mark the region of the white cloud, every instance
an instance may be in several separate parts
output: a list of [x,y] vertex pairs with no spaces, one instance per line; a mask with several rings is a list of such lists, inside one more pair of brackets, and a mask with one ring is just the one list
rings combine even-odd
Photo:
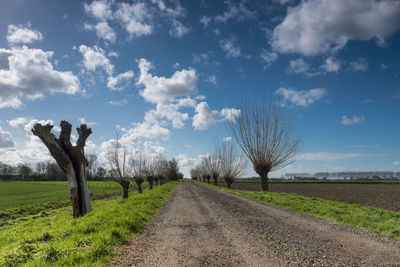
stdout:
[[179,112],[179,109],[183,107],[193,107],[196,105],[196,101],[190,98],[186,98],[182,99],[178,99],[176,103],[172,104],[158,103],[156,109],[152,109],[146,112],[145,121],[151,122],[155,122],[161,119],[165,118],[172,122],[172,127],[179,129],[184,127],[184,121],[189,120],[189,115],[186,113]]
[[133,135],[131,136],[140,137],[151,139],[156,139],[160,138],[164,140],[168,140],[170,136],[170,132],[168,129],[161,126],[158,121],[151,122],[149,121],[145,121],[142,123],[135,123],[133,128],[128,131]]
[[114,67],[109,60],[105,55],[105,50],[101,48],[96,45],[92,47],[89,47],[85,45],[80,45],[79,50],[83,57],[83,64],[86,69],[90,71],[94,71],[98,68],[100,67],[104,69],[109,75],[113,75]]
[[83,57],[83,65],[86,70],[90,71],[94,71],[99,68],[101,68],[108,74],[108,78],[107,87],[114,91],[118,91],[123,90],[123,86],[117,86],[123,82],[129,82],[133,78],[134,74],[131,70],[120,74],[116,76],[113,76],[114,70],[114,65],[110,61],[105,54],[105,50],[97,46],[89,47],[85,45],[80,45],[79,50]]
[[119,53],[115,51],[111,51],[108,53],[108,57],[119,57]]
[[368,68],[368,63],[366,59],[364,58],[360,58],[355,61],[349,63],[349,68],[350,70],[355,72],[360,71],[366,71]]
[[383,39],[400,28],[400,2],[391,0],[354,0],[350,1],[344,0],[313,0],[311,1],[302,1],[298,6],[288,9],[287,14],[282,23],[275,27],[271,40],[271,44],[274,49],[282,53],[298,53],[311,56],[328,52],[334,52],[344,47],[349,40],[370,40],[375,38],[379,44],[385,43]]
[[127,82],[131,80],[134,76],[134,75],[133,71],[128,71],[124,73],[122,73],[114,77],[112,76],[111,75],[108,79],[107,87],[108,87],[112,90],[116,91],[120,91],[123,90],[123,87],[119,87],[116,85],[123,83],[124,81]]
[[30,23],[28,22],[26,26],[22,25],[18,25],[18,26],[12,24],[8,26],[7,37],[6,37],[8,42],[12,44],[22,43],[25,44],[31,43],[35,41],[39,41],[43,39],[43,36],[39,31],[30,29]]
[[363,116],[355,116],[355,115],[351,118],[349,118],[345,115],[343,116],[342,117],[341,123],[344,125],[350,125],[363,123],[365,121],[365,117]]
[[102,22],[98,22],[96,25],[84,24],[84,29],[89,30],[95,30],[98,37],[103,39],[111,43],[114,43],[116,40],[116,34],[114,30],[110,27],[107,21],[100,21]]
[[261,49],[260,57],[261,59],[266,65],[265,67],[268,67],[274,63],[278,58],[278,53],[265,50],[266,49]]
[[81,118],[78,118],[78,120],[81,124],[85,124],[90,127],[92,126],[96,126],[98,124],[95,122],[87,122],[85,117]]
[[211,110],[206,102],[200,102],[196,107],[195,109],[196,113],[192,118],[193,120],[192,124],[195,130],[206,130],[212,127],[216,124],[218,117],[218,113],[217,111],[213,111]]
[[203,28],[207,28],[211,20],[211,18],[207,16],[204,15],[200,17],[200,23],[205,27]]
[[285,101],[291,102],[293,104],[297,106],[300,106],[307,107],[320,99],[327,94],[327,90],[323,88],[317,88],[308,90],[302,90],[298,91],[290,89],[284,88],[283,87],[278,89],[275,93],[281,95]]
[[304,153],[300,155],[300,159],[304,160],[317,161],[325,161],[338,160],[354,158],[363,157],[377,157],[388,156],[385,154],[373,154],[353,153],[342,153],[322,152],[317,152],[315,153]]
[[115,18],[119,21],[124,25],[126,31],[132,36],[140,36],[149,35],[153,33],[153,29],[154,27],[152,21],[152,15],[149,10],[147,5],[143,2],[139,2],[130,4],[123,2],[118,4],[117,9],[115,13]]
[[4,131],[0,126],[0,149],[7,148],[11,148],[15,147],[15,143],[10,132]]
[[340,68],[340,62],[334,58],[332,57],[330,57],[325,60],[323,65],[321,67],[324,71],[329,72],[338,72]]
[[230,136],[226,136],[228,137],[224,137],[223,140],[224,142],[228,142],[232,141],[232,137]]
[[17,128],[24,129],[24,127],[28,121],[28,119],[24,117],[18,117],[18,118],[11,120],[8,121],[9,125],[12,127]]
[[241,56],[241,52],[240,47],[235,45],[234,43],[234,39],[229,39],[231,40],[226,39],[220,41],[220,46],[222,50],[226,52],[227,57],[233,57],[233,58]]
[[206,80],[207,82],[211,83],[215,86],[217,86],[217,79],[215,74],[211,74],[213,75],[209,75]]
[[225,119],[226,120],[230,122],[236,122],[236,118],[240,116],[241,112],[239,109],[229,108],[223,108],[221,111],[221,117],[222,115]]
[[172,22],[172,27],[169,31],[170,36],[171,36],[175,37],[180,38],[184,35],[190,32],[190,29],[186,26],[184,25],[179,21],[175,19],[173,19]]
[[152,63],[143,58],[138,61],[140,71],[140,75],[137,81],[137,85],[144,85],[144,89],[140,91],[140,95],[147,101],[153,103],[162,103],[170,101],[173,101],[176,97],[187,96],[196,91],[198,78],[197,79],[196,71],[193,69],[177,71],[169,78],[152,75],[149,71],[152,67]]
[[50,61],[53,55],[53,51],[44,51],[40,49],[31,49],[24,46],[20,48],[0,49],[0,108],[8,107],[17,108],[21,106],[21,98],[36,99],[43,98],[45,93],[54,93],[75,94],[80,92],[79,85],[79,79],[69,71],[56,71]]
[[228,5],[228,9],[222,14],[215,16],[215,21],[225,23],[230,20],[235,20],[240,21],[244,19],[249,19],[254,17],[255,13],[255,12],[251,11],[247,8],[243,2],[238,4],[234,4],[231,2],[226,2]]
[[100,20],[104,20],[112,18],[111,1],[104,0],[101,0],[97,1],[93,1],[89,4],[84,3],[84,7],[85,11],[94,17]]
[[293,0],[274,0],[272,1],[280,4],[283,5],[289,4],[295,1]]
[[308,72],[310,68],[310,64],[306,62],[305,61],[303,58],[298,58],[294,60],[290,60],[288,69],[287,70],[288,73],[293,73],[297,74],[306,73]]
[[395,166],[399,166],[400,165],[400,161],[394,161],[393,164]]
[[124,98],[124,99],[116,101],[111,100],[106,103],[113,106],[123,106],[127,104],[128,102],[126,98]]

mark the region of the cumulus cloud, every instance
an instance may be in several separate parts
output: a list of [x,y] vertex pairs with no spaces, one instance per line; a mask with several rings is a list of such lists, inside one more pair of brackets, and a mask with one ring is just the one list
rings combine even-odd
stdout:
[[229,108],[223,108],[221,111],[221,117],[222,115],[225,119],[226,120],[232,122],[236,122],[236,118],[240,116],[241,112],[239,109]]
[[224,137],[223,140],[224,142],[228,142],[232,141],[232,137],[230,136],[226,136],[228,137]]
[[31,25],[28,21],[27,25],[12,25],[12,24],[8,26],[7,37],[6,36],[7,40],[10,44],[16,44],[21,43],[26,44],[31,43],[35,41],[39,41],[43,39],[43,36],[39,31],[30,29]]
[[310,64],[306,62],[303,58],[297,58],[299,59],[291,60],[290,59],[289,66],[287,69],[287,72],[297,74],[306,73],[308,72],[310,68]]
[[217,79],[215,74],[211,74],[213,75],[209,75],[206,79],[206,81],[214,85],[215,86],[217,86]]
[[134,74],[131,70],[120,74],[114,77],[114,66],[107,57],[105,50],[97,46],[89,47],[85,45],[80,45],[79,50],[83,57],[83,65],[86,70],[91,71],[95,71],[100,68],[104,70],[108,74],[108,78],[107,87],[114,91],[118,91],[123,90],[124,86],[117,86],[124,82],[127,83],[133,78]]
[[327,0],[312,0],[310,1],[302,1],[298,6],[288,9],[287,14],[282,23],[275,27],[273,31],[271,42],[273,49],[282,53],[297,53],[310,56],[329,52],[333,52],[343,48],[349,40],[367,40],[376,39],[380,45],[384,43],[384,38],[398,30],[400,27],[400,2],[392,0],[352,0],[354,1],[340,0],[333,1]]
[[123,106],[127,104],[128,102],[126,98],[123,98],[125,99],[115,101],[113,100],[107,101],[107,105],[108,104],[112,106]]
[[203,28],[207,28],[211,20],[211,18],[207,16],[204,15],[200,17],[200,23],[205,27]]
[[101,0],[96,0],[84,5],[86,12],[98,21],[95,25],[85,23],[85,28],[89,30],[95,30],[98,37],[103,39],[112,43],[116,41],[116,32],[110,27],[110,23],[116,25],[121,25],[124,30],[128,33],[130,38],[134,38],[153,34],[158,20],[165,20],[172,26],[169,32],[172,37],[181,37],[190,31],[188,27],[182,24],[183,23],[177,19],[180,17],[184,17],[186,13],[178,1],[174,1],[175,7],[168,7],[163,0],[142,1],[124,2]]
[[234,39],[226,39],[220,41],[220,46],[222,50],[226,52],[227,57],[233,57],[231,58],[240,57],[241,55],[241,51],[239,46],[235,45],[235,43]]
[[366,59],[364,58],[360,58],[355,61],[350,62],[349,65],[349,70],[356,72],[361,71],[366,71],[368,68],[368,63]]
[[99,22],[95,25],[93,25],[85,23],[84,25],[84,29],[88,30],[92,30],[96,31],[96,35],[100,38],[101,38],[111,43],[114,43],[116,40],[116,34],[114,30],[110,27],[107,21],[103,21]]
[[289,102],[297,106],[300,106],[307,107],[320,99],[327,94],[327,90],[323,88],[317,88],[308,90],[302,90],[298,91],[290,89],[284,88],[283,87],[278,89],[278,90],[274,93],[282,96],[284,101]]
[[95,122],[90,122],[86,121],[86,118],[84,117],[82,118],[78,118],[78,120],[81,124],[85,124],[90,127],[91,126],[95,126],[98,124]]
[[4,131],[0,126],[0,149],[7,148],[11,148],[15,147],[15,143],[10,132]]
[[195,130],[206,130],[212,127],[216,124],[218,117],[218,111],[214,111],[210,109],[210,108],[206,102],[200,102],[196,107],[195,109],[196,113],[192,118],[192,124]]
[[345,115],[343,116],[342,117],[341,123],[344,125],[350,125],[363,123],[365,121],[365,117],[363,116],[357,116],[353,115],[355,116],[349,118]]
[[17,108],[22,105],[21,98],[27,98],[32,100],[44,97],[45,93],[52,93],[75,94],[80,92],[79,85],[80,87],[79,79],[69,71],[56,71],[50,61],[53,55],[53,51],[44,51],[40,49],[32,49],[24,46],[20,48],[0,49],[0,108],[8,107]]
[[180,38],[184,35],[190,32],[190,28],[184,25],[179,21],[175,19],[173,19],[172,22],[172,27],[169,31],[170,36],[171,36],[175,37]]
[[241,21],[241,20],[253,18],[255,14],[256,13],[250,10],[246,7],[244,2],[242,2],[238,4],[233,3],[228,1],[229,2],[225,2],[228,4],[228,9],[222,14],[215,16],[215,20],[216,22],[225,23],[229,21],[230,20],[234,20]]
[[188,120],[189,116],[188,113],[183,113],[179,111],[180,108],[185,107],[194,107],[196,104],[196,100],[189,98],[180,99],[175,101],[175,103],[157,103],[156,109],[152,109],[146,112],[145,121],[154,122],[164,118],[172,122],[172,127],[179,129],[184,127],[184,121]]
[[266,66],[264,67],[268,67],[274,63],[278,58],[278,53],[265,50],[266,49],[261,49],[260,56],[261,59]]
[[334,58],[332,57],[330,57],[325,60],[323,65],[321,65],[321,68],[326,72],[338,72],[340,68],[340,62]]
[[135,137],[141,137],[151,139],[157,139],[159,138],[164,140],[168,140],[170,136],[170,131],[166,128],[160,125],[161,124],[157,121],[145,121],[141,123],[134,123],[134,128],[132,128],[129,132]]
[[138,62],[140,71],[140,75],[137,81],[137,85],[143,85],[144,89],[140,91],[140,95],[147,101],[153,103],[162,103],[172,101],[177,97],[186,96],[196,91],[198,78],[197,77],[196,70],[192,69],[176,71],[170,78],[153,75],[148,71],[153,67],[151,63],[142,57]]

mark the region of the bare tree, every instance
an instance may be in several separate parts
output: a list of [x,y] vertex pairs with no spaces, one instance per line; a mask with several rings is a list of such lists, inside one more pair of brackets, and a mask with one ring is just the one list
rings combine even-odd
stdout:
[[71,144],[70,140],[72,125],[66,121],[60,121],[61,131],[59,138],[56,138],[51,132],[53,125],[48,124],[44,126],[40,124],[35,124],[32,130],[33,134],[39,137],[46,146],[57,163],[67,176],[69,185],[69,193],[72,204],[74,218],[84,215],[92,210],[91,201],[91,194],[87,186],[86,167],[87,161],[84,154],[84,148],[87,139],[92,132],[90,128],[88,129],[84,123],[77,130],[79,136],[75,146]]
[[264,103],[260,106],[256,106],[252,104],[243,105],[240,110],[242,114],[237,118],[237,122],[230,123],[230,128],[234,137],[239,144],[243,151],[250,160],[256,173],[260,176],[261,184],[261,191],[268,191],[268,176],[269,172],[278,170],[292,163],[302,146],[302,138],[294,137],[292,128],[293,122],[289,113],[283,109],[279,103],[273,103],[271,100],[268,105]]
[[203,160],[207,169],[208,174],[214,181],[214,185],[217,185],[218,183],[218,178],[220,174],[221,170],[220,162],[217,151],[215,151],[211,154],[208,154],[207,156],[203,158]]
[[132,158],[130,162],[133,172],[133,177],[138,187],[139,194],[143,192],[142,185],[143,181],[144,183],[144,177],[146,177],[146,160],[144,155],[142,151],[140,150],[135,157]]
[[217,145],[216,152],[217,150],[218,159],[220,168],[220,172],[226,183],[228,188],[231,188],[231,185],[234,181],[234,179],[243,175],[246,173],[247,164],[245,160],[236,150],[231,142],[224,142],[221,144]]
[[114,138],[108,148],[107,153],[107,162],[109,169],[109,174],[111,175],[112,179],[119,183],[123,189],[122,198],[127,199],[128,195],[130,183],[130,171],[128,159],[128,150],[126,146],[120,143],[119,134],[117,131]]
[[96,162],[98,158],[96,154],[89,154],[86,156],[87,160],[87,167],[88,175],[88,179],[93,178],[93,174],[95,167]]

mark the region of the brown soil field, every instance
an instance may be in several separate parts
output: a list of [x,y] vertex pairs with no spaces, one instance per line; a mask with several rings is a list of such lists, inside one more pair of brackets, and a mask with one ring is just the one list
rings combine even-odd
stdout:
[[[349,203],[354,203],[362,205],[371,206],[384,209],[396,211],[400,211],[400,184],[334,184],[312,183],[288,183],[282,184],[274,183],[270,183],[269,186],[271,192],[278,192],[295,193],[300,195],[344,202]],[[231,188],[235,189],[253,191],[260,191],[260,184],[256,183],[233,183]],[[224,182],[219,182],[219,186],[226,186]]]

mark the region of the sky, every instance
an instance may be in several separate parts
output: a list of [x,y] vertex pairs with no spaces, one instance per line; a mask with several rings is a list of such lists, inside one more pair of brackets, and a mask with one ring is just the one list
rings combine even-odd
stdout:
[[[400,170],[400,0],[314,0],[226,1],[204,0],[200,1],[168,0],[123,1],[111,0],[81,1],[19,0],[11,1],[1,0],[0,19],[0,162],[12,164],[37,162],[51,159],[47,149],[30,131],[35,122],[55,124],[53,132],[58,134],[60,120],[68,120],[75,128],[84,122],[93,130],[86,147],[86,152],[99,154],[99,164],[103,161],[108,146],[119,131],[121,141],[132,146],[139,146],[149,152],[178,160],[181,169],[186,177],[202,156],[213,151],[215,142],[235,142],[226,126],[240,116],[239,106],[244,103],[257,103],[271,99],[279,102],[294,115],[294,133],[303,138],[304,144],[297,161],[289,166],[272,174],[273,178],[291,172]],[[246,176],[255,176],[254,170],[249,166]]]

